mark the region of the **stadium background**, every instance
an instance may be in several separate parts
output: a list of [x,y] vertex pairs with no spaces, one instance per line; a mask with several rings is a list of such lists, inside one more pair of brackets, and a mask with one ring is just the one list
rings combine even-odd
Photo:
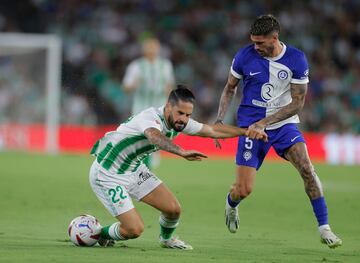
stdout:
[[[303,129],[311,131],[338,132],[360,132],[360,42],[359,1],[350,0],[342,1],[215,1],[152,1],[148,0],[136,1],[44,1],[40,0],[10,1],[5,0],[0,2],[0,31],[5,32],[52,33],[61,36],[64,49],[62,81],[63,91],[62,123],[83,124],[114,124],[127,118],[129,111],[129,99],[121,90],[121,82],[125,68],[129,61],[140,55],[140,40],[149,35],[157,36],[163,44],[163,54],[171,59],[174,65],[177,82],[190,83],[197,96],[199,105],[196,116],[203,121],[212,121],[216,113],[218,100],[226,79],[231,61],[238,48],[249,42],[248,35],[249,26],[254,17],[263,13],[272,13],[278,16],[282,26],[281,39],[285,42],[304,50],[309,60],[311,71],[311,80],[309,92],[301,118]],[[114,88],[112,92],[102,91]],[[71,109],[78,108],[75,114]],[[110,92],[113,96],[107,97]]]
[[[197,98],[197,107],[193,117],[204,122],[213,122],[216,116],[219,98],[225,83],[231,61],[238,48],[249,42],[248,31],[251,21],[261,13],[274,13],[282,24],[281,40],[305,51],[309,60],[311,81],[304,108],[301,113],[301,130],[320,133],[321,138],[308,136],[317,145],[322,145],[320,160],[327,160],[333,163],[359,163],[359,138],[352,135],[360,133],[360,24],[359,20],[360,2],[352,0],[340,1],[215,1],[147,1],[51,1],[41,0],[9,1],[5,0],[0,2],[0,28],[1,32],[51,33],[61,37],[63,48],[63,56],[61,78],[60,151],[83,151],[106,130],[126,119],[129,115],[132,98],[123,92],[121,83],[126,67],[131,60],[141,55],[140,44],[145,37],[157,36],[163,44],[162,55],[171,59],[174,65],[176,82],[190,84]],[[16,111],[17,103],[8,103],[18,95],[6,86],[6,78],[1,78],[0,124],[8,123],[7,113]],[[27,129],[31,149],[43,149],[43,134],[37,126]],[[39,93],[36,86],[21,99],[33,106],[40,102]],[[227,123],[234,123],[236,107],[240,99],[239,94],[227,116]],[[36,111],[30,110],[25,119],[17,122],[36,123],[37,117]],[[85,133],[77,139],[69,135],[75,131]],[[323,135],[334,134],[330,141]],[[99,125],[111,125],[98,131]]]
[[[108,1],[82,0],[53,1],[47,0],[1,0],[0,5],[0,32],[55,34],[62,39],[61,104],[61,123],[59,135],[60,155],[44,154],[44,127],[38,123],[44,115],[43,87],[35,85],[42,76],[44,53],[36,53],[20,61],[34,70],[9,73],[6,66],[8,61],[0,49],[0,262],[85,262],[190,262],[295,262],[329,262],[360,263],[360,235],[358,223],[360,218],[359,166],[351,165],[360,161],[360,1],[350,0],[259,1],[131,0]],[[282,27],[281,40],[305,50],[310,64],[310,87],[301,117],[301,129],[305,131],[310,153],[325,190],[332,227],[344,242],[343,247],[334,251],[320,244],[312,212],[299,177],[289,163],[266,161],[259,172],[254,193],[241,207],[241,228],[236,235],[229,234],[224,224],[224,198],[233,180],[234,169],[233,156],[236,145],[235,140],[226,140],[223,151],[216,150],[212,140],[179,138],[178,142],[186,148],[202,149],[207,153],[226,155],[227,159],[210,158],[200,163],[188,162],[179,158],[164,158],[155,172],[176,195],[183,208],[181,223],[176,233],[195,247],[194,252],[167,251],[158,246],[158,212],[140,203],[135,203],[145,222],[145,233],[138,239],[118,244],[111,249],[78,249],[70,243],[66,232],[69,221],[81,213],[88,213],[97,217],[104,226],[114,221],[99,203],[89,187],[87,175],[93,158],[87,154],[73,154],[78,151],[88,152],[91,146],[103,133],[127,118],[130,112],[131,98],[122,92],[121,82],[127,63],[140,54],[140,41],[151,34],[158,37],[163,44],[163,55],[170,58],[175,68],[176,81],[190,84],[199,100],[194,117],[205,122],[213,122],[216,113],[219,97],[225,83],[232,57],[241,45],[248,43],[248,28],[253,18],[262,13],[272,13],[279,17]],[[227,123],[233,122],[234,116],[228,113]],[[23,147],[32,152],[12,151]],[[333,164],[344,163],[349,165],[328,165],[324,160]]]

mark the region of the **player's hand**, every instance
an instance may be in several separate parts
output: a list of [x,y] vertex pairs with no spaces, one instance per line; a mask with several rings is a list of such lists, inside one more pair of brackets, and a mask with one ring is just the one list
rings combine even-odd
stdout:
[[[220,139],[219,139],[214,139],[214,141],[216,148],[221,149],[222,149],[221,142],[220,144]],[[223,124],[223,121],[221,120],[217,120],[216,119],[215,124]],[[225,141],[225,139],[221,139],[223,141]]]
[[249,139],[253,139],[262,140],[266,142],[268,141],[268,137],[266,133],[265,132],[265,125],[260,122],[257,122],[249,126],[245,134],[245,136],[251,138]]
[[204,154],[200,152],[193,150],[189,150],[187,151],[183,151],[181,155],[184,158],[190,161],[200,161],[204,158],[208,158],[209,157]]
[[[221,149],[222,149],[221,142],[220,144],[220,139],[214,139],[214,141],[216,148]],[[221,139],[221,141],[225,141],[225,139]]]

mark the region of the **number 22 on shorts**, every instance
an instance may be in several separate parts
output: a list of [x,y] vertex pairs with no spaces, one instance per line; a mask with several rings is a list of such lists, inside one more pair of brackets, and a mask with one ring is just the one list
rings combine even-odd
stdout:
[[[124,191],[122,187],[123,186],[118,185],[116,188],[110,189],[109,189],[108,193],[111,197],[113,199],[111,199],[113,203],[117,203],[122,199],[128,198],[126,197],[128,196],[124,195]],[[118,198],[117,196],[118,193]]]

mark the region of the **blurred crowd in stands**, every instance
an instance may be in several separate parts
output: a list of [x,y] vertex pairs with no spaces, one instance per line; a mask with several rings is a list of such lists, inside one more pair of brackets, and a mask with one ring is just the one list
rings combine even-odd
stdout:
[[[278,17],[282,26],[280,40],[305,51],[310,65],[310,85],[305,106],[301,114],[302,128],[307,131],[350,132],[360,133],[360,1],[352,0],[335,1],[325,0],[284,1],[280,0],[226,1],[210,1],[182,0],[173,1],[153,0],[123,0],[119,1],[83,0],[31,0],[17,1],[3,0],[0,4],[0,32],[54,33],[60,35],[63,41],[62,92],[62,123],[97,124],[112,124],[121,122],[128,117],[131,107],[131,97],[122,91],[122,79],[128,62],[141,55],[140,42],[148,36],[156,36],[162,43],[162,55],[169,58],[174,66],[176,83],[185,83],[191,86],[197,98],[198,107],[195,112],[195,118],[205,122],[214,122],[221,92],[225,84],[233,56],[241,46],[249,43],[248,30],[253,19],[260,14],[271,13]],[[233,107],[234,117],[241,96],[238,96]],[[228,122],[234,121],[230,113]]]

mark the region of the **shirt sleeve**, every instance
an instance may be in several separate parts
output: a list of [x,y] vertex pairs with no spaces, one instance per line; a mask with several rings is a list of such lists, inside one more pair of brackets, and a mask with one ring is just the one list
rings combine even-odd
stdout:
[[138,118],[137,122],[137,126],[138,130],[142,133],[144,133],[145,130],[149,128],[155,128],[159,130],[161,132],[163,129],[163,124],[160,118],[156,113],[154,110],[154,112],[150,111],[146,111],[139,114],[139,115],[135,117]]
[[307,60],[304,54],[302,52],[301,56],[300,54],[296,60],[296,63],[292,72],[293,74],[291,81],[291,83],[298,84],[305,84],[309,82],[309,77],[308,79],[309,72],[309,68]]
[[202,129],[203,125],[203,124],[196,121],[190,118],[186,126],[183,131],[183,133],[190,135],[194,135],[196,134]]
[[133,62],[129,64],[126,70],[125,75],[123,81],[123,85],[126,86],[130,86],[134,84],[135,82],[139,77],[140,70],[138,65],[139,64],[135,62],[137,61],[133,61]]
[[240,50],[235,56],[232,62],[232,64],[230,70],[232,75],[238,79],[241,79],[243,75],[242,64],[242,53]]

